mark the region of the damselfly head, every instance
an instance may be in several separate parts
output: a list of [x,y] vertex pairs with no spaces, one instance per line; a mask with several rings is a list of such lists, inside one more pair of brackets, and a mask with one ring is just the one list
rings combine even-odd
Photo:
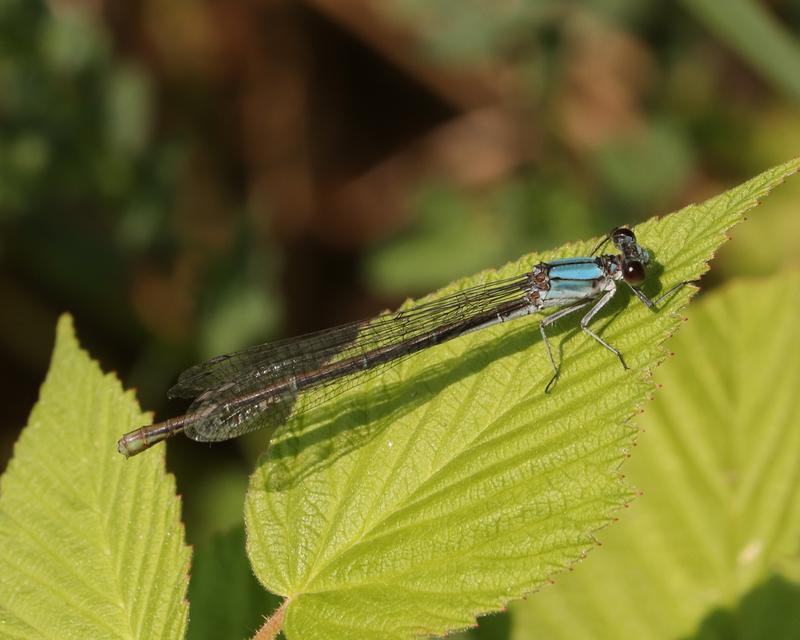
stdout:
[[626,251],[626,247],[637,244],[637,240],[633,231],[625,227],[617,227],[610,232],[609,237],[620,252],[624,254]]
[[612,241],[622,256],[622,274],[625,281],[632,285],[639,285],[644,281],[646,267],[649,263],[651,258],[650,253],[638,243],[635,235],[633,231],[624,227],[618,227],[609,234]]

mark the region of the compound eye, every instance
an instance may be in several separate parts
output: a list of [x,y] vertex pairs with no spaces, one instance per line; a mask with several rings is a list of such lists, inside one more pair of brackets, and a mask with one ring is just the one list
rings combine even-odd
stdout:
[[622,266],[623,276],[624,280],[628,283],[635,286],[641,284],[645,278],[645,269],[643,264],[640,261],[633,260],[629,261],[624,261]]
[[624,227],[618,227],[612,231],[611,235],[615,242],[623,238],[635,241],[635,235],[631,230]]

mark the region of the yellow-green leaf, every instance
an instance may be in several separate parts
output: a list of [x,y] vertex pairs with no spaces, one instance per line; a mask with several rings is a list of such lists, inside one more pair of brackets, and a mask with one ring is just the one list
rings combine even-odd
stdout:
[[126,461],[115,450],[116,437],[133,426],[148,422],[131,393],[123,391],[115,375],[104,375],[77,343],[70,318],[64,315],[59,322],[51,366],[27,425],[14,449],[14,455],[0,482],[0,637],[38,639],[183,638],[188,609],[185,599],[189,558],[172,477],[165,473],[163,451]]
[[690,311],[687,326],[671,344],[677,356],[657,372],[656,379],[663,387],[639,421],[645,429],[631,463],[625,466],[626,477],[644,492],[618,525],[603,534],[603,546],[580,569],[513,609],[514,640],[541,638],[653,639],[696,638],[800,638],[800,464],[800,346],[797,317],[800,306],[800,274],[792,273],[765,280],[743,280],[711,295]]
[[[348,391],[324,409],[298,418],[278,432],[252,478],[246,504],[248,551],[257,577],[272,592],[286,596],[284,632],[289,640],[354,638],[397,639],[423,634],[441,634],[473,624],[477,614],[495,610],[543,585],[556,572],[575,563],[596,544],[595,535],[633,495],[618,471],[634,440],[634,429],[626,423],[652,391],[649,373],[665,356],[661,344],[681,323],[675,312],[687,303],[693,288],[685,286],[655,314],[624,290],[592,325],[624,353],[631,370],[625,372],[613,356],[576,328],[576,320],[560,322],[554,332],[555,351],[563,357],[562,374],[553,394],[542,393],[552,373],[534,319],[524,319],[471,334],[409,358],[375,380]],[[680,281],[697,279],[733,224],[784,178],[800,169],[800,160],[773,169],[712,200],[635,228],[641,243],[652,250],[660,267],[652,270],[644,291],[653,297]],[[597,238],[536,255],[456,283],[431,296],[525,272],[542,259],[589,254]]]

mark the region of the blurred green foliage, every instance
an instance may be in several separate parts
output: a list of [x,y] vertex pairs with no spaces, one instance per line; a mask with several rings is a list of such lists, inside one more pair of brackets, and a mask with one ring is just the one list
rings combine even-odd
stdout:
[[149,74],[135,61],[116,56],[103,25],[79,5],[58,7],[58,13],[51,13],[40,3],[21,0],[5,0],[0,7],[2,66],[0,93],[2,128],[0,163],[0,210],[4,219],[23,216],[40,216],[43,223],[56,211],[77,217],[93,215],[116,224],[112,238],[121,248],[151,245],[169,209],[169,186],[174,180],[174,148],[169,144],[152,145],[154,95]]
[[[392,5],[399,18],[419,26],[426,52],[436,64],[461,68],[503,60],[518,73],[531,115],[551,127],[539,164],[476,193],[438,182],[424,188],[416,201],[417,225],[376,250],[368,263],[370,280],[378,290],[418,292],[436,286],[467,270],[484,268],[512,258],[523,251],[605,230],[709,195],[733,178],[797,155],[800,144],[800,108],[797,101],[798,35],[786,26],[800,23],[800,5],[776,1],[770,9],[749,0],[724,3],[687,0],[683,6],[625,0],[543,1],[520,2],[504,8],[481,2],[393,0]],[[724,249],[723,268],[739,273],[766,273],[794,260],[800,252],[800,236],[790,203],[797,194],[784,194],[755,215],[787,231],[770,243],[758,240]],[[598,100],[590,92],[619,91],[618,101],[635,101],[628,113],[616,104],[618,121],[635,116],[633,127],[621,127],[586,145],[558,121],[576,75],[570,66],[576,62],[595,67],[596,74],[576,81],[593,83],[590,90],[582,89],[586,120],[607,118],[608,101]],[[626,88],[614,74],[626,73],[624,55],[640,61],[645,79],[631,77]],[[597,38],[599,47],[585,47],[594,59],[575,54],[574,40]],[[759,74],[778,91],[772,92],[751,74]],[[711,44],[709,34],[719,34],[720,42]],[[583,156],[574,157],[576,143]]]
[[188,596],[192,606],[187,636],[189,640],[211,640],[230,637],[249,637],[262,625],[265,617],[280,605],[280,599],[266,592],[253,575],[245,550],[245,531],[240,526],[212,537],[195,551]]
[[70,299],[96,305],[107,321],[132,328],[123,289],[126,262],[137,252],[152,247],[162,239],[168,222],[178,146],[169,141],[153,142],[153,88],[149,73],[135,59],[127,59],[114,52],[108,31],[95,15],[78,5],[59,5],[53,13],[40,2],[5,0],[0,5],[0,219],[4,268],[27,274],[60,292],[68,305]]

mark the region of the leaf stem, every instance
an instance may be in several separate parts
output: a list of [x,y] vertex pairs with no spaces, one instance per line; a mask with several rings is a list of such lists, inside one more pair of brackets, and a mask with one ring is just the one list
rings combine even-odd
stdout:
[[252,640],[275,640],[282,629],[285,615],[289,602],[289,598],[286,598],[277,610],[275,610],[253,637]]

